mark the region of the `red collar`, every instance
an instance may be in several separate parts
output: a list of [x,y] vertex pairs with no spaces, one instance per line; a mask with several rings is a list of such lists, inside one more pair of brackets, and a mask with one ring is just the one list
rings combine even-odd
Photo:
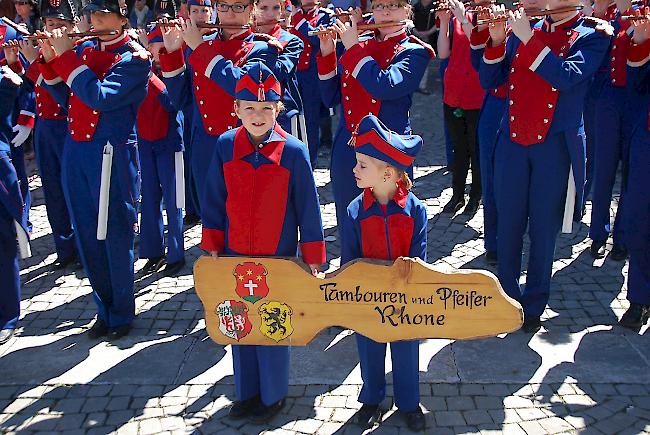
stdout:
[[283,29],[282,28],[280,24],[276,24],[268,33],[270,35],[276,38],[277,39],[279,39]]
[[99,41],[99,46],[100,50],[105,51],[113,51],[117,49],[127,43],[131,40],[127,33],[123,31],[123,33],[119,35],[115,38],[111,40],[107,41]]
[[551,21],[550,17],[545,20],[543,26],[545,31],[550,32],[561,31],[574,26],[575,23],[581,18],[582,14],[577,10],[574,15],[564,19],[560,21],[554,22]]
[[[404,185],[402,181],[398,181],[397,185],[397,189],[392,199],[399,207],[404,208],[406,204],[409,192]],[[363,192],[363,196],[362,201],[364,210],[368,210],[376,200],[370,188],[365,188]]]
[[[259,151],[263,155],[276,164],[280,165],[283,150],[286,139],[287,133],[276,123],[270,138]],[[239,160],[255,151],[256,147],[251,143],[246,129],[242,126],[240,126],[235,133],[234,144],[233,159]]]

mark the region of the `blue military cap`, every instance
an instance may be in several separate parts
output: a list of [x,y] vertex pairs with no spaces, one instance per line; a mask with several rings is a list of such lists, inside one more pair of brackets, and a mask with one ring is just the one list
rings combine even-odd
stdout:
[[188,3],[188,7],[193,6],[205,6],[212,7],[212,5],[213,5],[211,0],[188,0],[187,5]]
[[113,12],[125,17],[127,16],[127,12],[126,3],[121,0],[91,0],[84,8],[84,12],[106,12],[108,13]]
[[236,86],[235,93],[235,99],[246,101],[255,101],[259,102],[266,101],[280,101],[282,92],[280,83],[270,69],[261,62],[256,62],[248,69],[245,75],[241,77]]
[[401,135],[390,130],[374,115],[366,115],[360,122],[350,144],[354,146],[355,151],[372,157],[385,162],[399,169],[406,171],[413,163],[417,154],[420,150],[422,146],[422,137],[415,135]]

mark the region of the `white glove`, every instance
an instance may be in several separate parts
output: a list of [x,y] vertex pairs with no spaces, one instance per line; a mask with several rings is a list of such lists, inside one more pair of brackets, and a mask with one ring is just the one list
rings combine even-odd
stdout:
[[13,138],[11,142],[14,147],[18,147],[22,145],[26,141],[30,134],[32,130],[32,128],[22,125],[15,125],[12,130],[16,133],[15,137]]

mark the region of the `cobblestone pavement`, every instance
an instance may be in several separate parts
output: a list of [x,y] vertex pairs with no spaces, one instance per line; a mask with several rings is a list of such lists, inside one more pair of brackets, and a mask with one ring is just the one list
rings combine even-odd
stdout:
[[[234,396],[230,348],[217,345],[207,338],[201,306],[192,286],[191,264],[199,256],[200,226],[187,229],[185,237],[188,265],[178,279],[137,274],[136,291],[138,316],[131,335],[112,344],[90,341],[83,333],[92,323],[95,308],[83,270],[49,271],[49,266],[55,259],[38,177],[30,184],[36,200],[31,214],[35,227],[32,257],[22,264],[23,300],[18,335],[0,349],[0,432],[103,433],[243,433],[362,433],[349,421],[361,404],[355,401],[361,385],[354,340],[350,331],[332,328],[320,334],[309,346],[293,349],[289,397],[282,413],[264,427],[223,419]],[[552,284],[552,296],[544,315],[544,328],[536,335],[516,333],[474,341],[430,340],[420,343],[421,401],[426,409],[427,433],[511,433],[515,434],[578,433],[639,433],[650,430],[650,348],[646,337],[615,325],[627,306],[625,299],[627,265],[607,259],[595,261],[586,253],[590,203],[583,221],[572,233],[559,238]],[[429,259],[439,267],[492,269],[484,262],[482,239],[482,210],[469,220],[439,214],[451,194],[451,175],[445,172],[440,95],[436,91],[432,96],[416,95],[412,116],[415,131],[425,137],[425,149],[415,164],[416,194],[427,203],[429,218]],[[316,171],[327,236],[336,236],[336,223],[325,148]],[[399,414],[390,411],[375,433],[408,433]],[[338,267],[338,241],[328,242],[328,260],[332,269]],[[391,407],[391,387],[385,405]],[[136,270],[143,266],[144,260],[137,261]]]

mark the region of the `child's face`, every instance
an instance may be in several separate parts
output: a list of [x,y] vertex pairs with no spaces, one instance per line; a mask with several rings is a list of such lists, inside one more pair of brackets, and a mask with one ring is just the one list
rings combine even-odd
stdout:
[[[120,31],[125,23],[126,19],[122,17],[116,13],[112,12],[95,11],[91,13],[91,24],[94,29],[98,31],[111,30],[116,30]],[[112,36],[107,36],[103,37],[99,37],[100,40],[109,40],[116,37]]]
[[70,32],[74,27],[74,23],[70,22],[66,20],[61,20],[61,19],[49,17],[45,19],[45,31],[51,32],[55,29],[65,29]]
[[277,102],[265,102],[243,101],[239,100],[235,105],[235,111],[237,115],[241,120],[244,127],[253,137],[263,137],[269,130],[273,128],[278,113]]
[[372,157],[357,152],[356,157],[357,163],[353,169],[354,174],[357,186],[362,189],[367,188],[373,188],[383,183],[384,178],[386,175],[388,165],[386,163]]
[[209,22],[211,17],[212,11],[211,7],[205,6],[198,6],[194,5],[189,7],[189,12],[191,21],[195,24],[203,24]]

